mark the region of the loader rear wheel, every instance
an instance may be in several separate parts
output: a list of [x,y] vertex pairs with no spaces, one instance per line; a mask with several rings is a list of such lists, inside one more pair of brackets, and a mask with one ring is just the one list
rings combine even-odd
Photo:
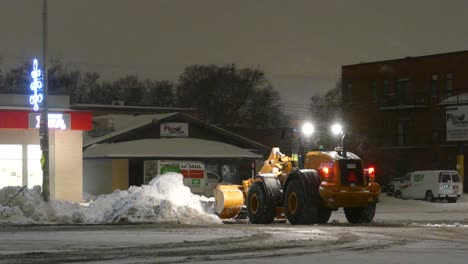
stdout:
[[371,223],[375,215],[376,209],[376,203],[372,203],[368,205],[364,207],[362,207],[344,208],[345,215],[349,223],[355,224],[364,223]]
[[293,179],[287,187],[286,192],[285,203],[284,207],[285,209],[285,213],[289,222],[294,225],[299,224],[311,224],[319,222],[319,209],[316,203],[313,203],[312,197],[309,197],[306,193],[302,184],[299,179]]
[[275,208],[271,208],[268,203],[268,201],[266,193],[262,183],[260,182],[254,182],[249,188],[248,192],[247,203],[247,214],[250,222],[254,224],[269,224],[274,221],[275,213]]

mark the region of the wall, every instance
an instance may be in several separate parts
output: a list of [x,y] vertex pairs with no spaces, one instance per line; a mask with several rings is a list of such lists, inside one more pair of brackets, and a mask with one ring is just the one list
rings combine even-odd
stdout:
[[113,191],[112,186],[112,161],[105,159],[98,159],[94,160],[88,159],[83,161],[83,192],[95,195],[111,193]]
[[78,202],[82,200],[83,185],[82,174],[82,131],[50,131],[50,154],[51,168],[55,168],[50,171],[51,191],[51,198],[58,200],[76,201]]
[[128,159],[113,159],[111,162],[111,166],[112,174],[111,178],[112,186],[112,191],[117,190],[115,189],[123,190],[127,190],[129,186],[129,163]]

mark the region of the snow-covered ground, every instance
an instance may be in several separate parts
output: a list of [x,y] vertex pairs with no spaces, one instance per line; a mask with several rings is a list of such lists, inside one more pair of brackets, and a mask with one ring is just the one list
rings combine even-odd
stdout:
[[25,190],[5,205],[20,189],[20,187],[7,187],[0,190],[0,224],[80,224],[143,223],[175,222],[185,224],[211,224],[222,223],[212,210],[213,198],[208,198],[192,194],[189,188],[183,185],[183,175],[176,173],[167,173],[158,176],[147,185],[139,187],[131,187],[126,191],[116,191],[111,194],[99,196],[96,200],[88,203],[77,203],[53,201],[47,203],[42,199],[39,188]]
[[[197,263],[334,263],[417,263],[434,264],[443,262],[454,263],[466,263],[468,256],[468,197],[463,197],[455,204],[441,202],[433,203],[411,200],[401,200],[382,194],[374,223],[366,225],[352,225],[347,223],[342,210],[333,213],[329,224],[319,225],[293,226],[283,222],[267,225],[251,225],[245,220],[223,224],[213,213],[212,200],[192,194],[182,183],[182,175],[173,173],[158,176],[147,186],[133,187],[126,191],[117,191],[85,204],[59,202],[43,203],[38,189],[27,191],[19,195],[7,206],[0,206],[0,259],[0,263]],[[4,204],[17,192],[19,188],[0,189],[0,204]],[[15,225],[25,223],[41,224],[46,223],[79,223],[102,224],[111,223],[114,225],[35,225],[29,226]],[[147,225],[120,225],[124,223],[143,223],[154,223]]]
[[[118,190],[111,194],[102,195],[87,203],[77,203],[53,201],[49,203],[44,202],[40,194],[40,188],[23,191],[6,205],[5,204],[19,191],[20,187],[7,187],[0,190],[0,224],[99,224],[122,223],[151,223],[172,222],[184,224],[219,224],[223,222],[214,214],[213,205],[213,198],[208,198],[191,193],[189,188],[183,185],[183,175],[176,173],[167,173],[156,177],[147,185],[139,187],[132,187],[125,191]],[[374,221],[381,224],[390,223],[420,223],[444,225],[456,225],[462,223],[468,223],[468,196],[462,196],[457,203],[438,202],[434,203],[414,200],[399,200],[382,193]],[[343,211],[333,212],[330,223],[347,223]],[[84,199],[89,200],[93,198],[87,195]]]

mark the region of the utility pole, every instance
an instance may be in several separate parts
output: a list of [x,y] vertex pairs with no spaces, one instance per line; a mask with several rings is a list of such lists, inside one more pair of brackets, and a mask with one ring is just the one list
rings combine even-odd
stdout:
[[43,0],[43,100],[42,111],[40,121],[40,127],[39,132],[40,140],[40,144],[42,152],[42,168],[43,172],[42,193],[43,198],[45,201],[49,201],[50,195],[49,162],[49,140],[48,117],[48,89],[47,58],[46,54],[47,48],[47,0]]

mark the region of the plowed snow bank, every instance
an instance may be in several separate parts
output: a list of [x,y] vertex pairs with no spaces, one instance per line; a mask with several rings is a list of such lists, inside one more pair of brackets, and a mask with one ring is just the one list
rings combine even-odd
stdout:
[[9,205],[3,206],[21,187],[7,187],[0,190],[0,223],[22,224],[65,223],[87,223],[92,224],[115,223],[140,223],[175,222],[189,224],[222,223],[213,211],[213,198],[208,198],[192,194],[189,188],[183,185],[183,175],[176,173],[167,173],[156,177],[147,185],[139,187],[132,186],[126,191],[116,191],[111,194],[99,196],[95,201],[91,202],[86,206],[77,203],[53,201],[49,203],[43,201],[39,188],[26,190],[12,200]]

